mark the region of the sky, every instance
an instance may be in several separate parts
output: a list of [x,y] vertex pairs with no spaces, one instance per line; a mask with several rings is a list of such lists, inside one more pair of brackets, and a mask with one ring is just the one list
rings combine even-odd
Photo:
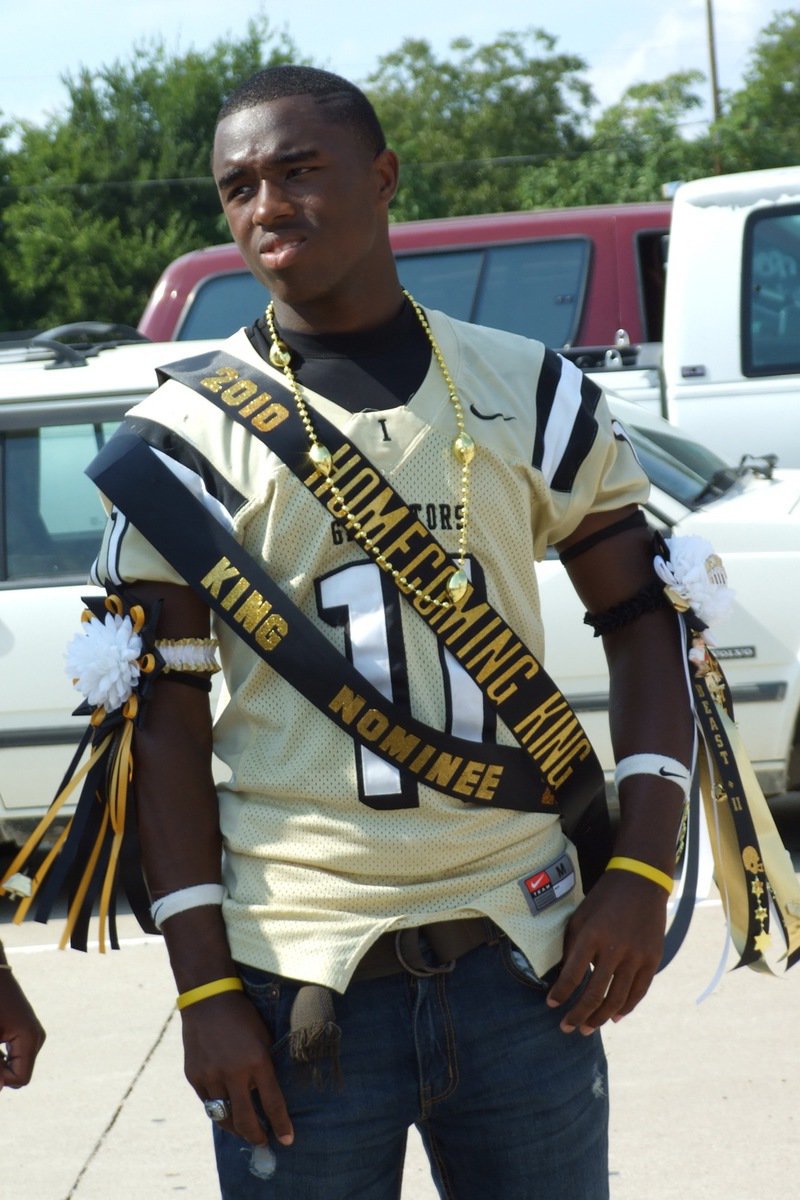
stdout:
[[[557,51],[577,54],[588,63],[587,75],[603,108],[614,101],[635,81],[659,79],[676,70],[698,68],[708,77],[707,0],[558,0],[555,4],[533,0],[438,0],[371,0],[370,4],[353,0],[270,0],[268,8],[272,28],[288,32],[304,56],[359,83],[376,67],[378,59],[411,37],[428,41],[438,56],[446,56],[451,39],[465,36],[477,44],[488,43],[504,31],[540,27],[557,38]],[[129,58],[133,45],[162,37],[168,50],[178,53],[210,46],[219,37],[243,35],[248,20],[260,11],[259,0],[29,0],[0,0],[3,36],[3,65],[0,71],[0,114],[39,123],[66,108],[66,93],[60,77]],[[786,0],[712,0],[720,89],[737,89],[757,35],[775,13],[794,7]],[[710,88],[705,87],[706,118],[710,111]]]

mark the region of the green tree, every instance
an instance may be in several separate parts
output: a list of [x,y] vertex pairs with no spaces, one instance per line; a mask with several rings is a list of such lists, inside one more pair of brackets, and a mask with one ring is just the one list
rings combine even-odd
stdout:
[[708,137],[688,139],[684,132],[701,101],[695,89],[705,79],[699,71],[674,73],[659,82],[637,84],[630,87],[619,102],[604,110],[595,123],[586,148],[580,155],[555,157],[542,165],[527,168],[520,177],[515,199],[521,208],[653,200],[661,197],[663,184],[676,180],[685,180],[712,173],[713,158]]
[[760,34],[751,53],[742,88],[726,98],[725,112],[715,129],[722,168],[727,171],[747,170],[789,165],[800,162],[800,11],[788,10],[776,15]]
[[158,274],[175,255],[228,237],[210,174],[209,157],[216,114],[227,92],[251,73],[271,63],[300,60],[288,36],[273,33],[265,17],[251,22],[241,41],[219,40],[208,50],[174,55],[160,41],[136,47],[129,62],[118,62],[95,73],[86,69],[64,79],[68,94],[67,114],[52,118],[40,129],[27,122],[19,125],[20,148],[10,158],[2,218],[8,286],[14,297],[14,310],[1,315],[7,327],[20,328],[83,319],[110,319],[135,324]]
[[9,203],[13,193],[10,178],[12,155],[8,145],[11,126],[0,121],[0,331],[11,327],[14,309],[14,299],[8,276],[8,266],[10,259],[8,245],[7,232],[3,218],[3,204],[1,199],[4,195]]
[[557,155],[577,155],[586,145],[584,130],[593,99],[589,84],[581,77],[586,65],[579,57],[555,53],[556,39],[538,29],[506,33],[488,45],[478,47],[465,38],[450,42],[450,57],[437,59],[427,41],[408,39],[394,52],[381,58],[364,86],[382,119],[390,144],[400,153],[403,181],[393,210],[397,220],[515,208],[515,190],[521,162]]

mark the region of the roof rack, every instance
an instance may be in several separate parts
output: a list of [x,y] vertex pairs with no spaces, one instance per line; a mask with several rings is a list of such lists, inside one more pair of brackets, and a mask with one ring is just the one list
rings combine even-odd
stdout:
[[87,366],[89,358],[98,355],[100,351],[128,344],[146,342],[151,340],[134,328],[125,324],[90,321],[63,324],[50,329],[0,340],[0,362],[26,362],[48,359],[44,369],[54,369]]

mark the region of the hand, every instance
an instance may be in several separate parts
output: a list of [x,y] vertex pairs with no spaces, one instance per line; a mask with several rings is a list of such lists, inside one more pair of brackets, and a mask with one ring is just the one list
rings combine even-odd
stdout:
[[10,970],[0,970],[0,1046],[5,1043],[6,1051],[5,1056],[0,1049],[0,1091],[6,1085],[12,1088],[20,1088],[28,1084],[32,1075],[35,1060],[45,1040],[46,1034],[24,993]]
[[186,1077],[201,1099],[228,1099],[232,1110],[231,1118],[218,1124],[253,1145],[263,1145],[269,1140],[253,1104],[252,1091],[257,1093],[270,1127],[279,1142],[287,1146],[294,1140],[293,1128],[274,1070],[270,1054],[271,1036],[256,1009],[242,992],[230,992],[207,999],[182,1010]]
[[617,1021],[632,1011],[646,993],[661,960],[666,922],[667,892],[650,881],[618,870],[603,875],[577,909],[567,926],[563,957],[558,979],[548,993],[547,1004],[553,1007],[565,1004],[584,979],[587,970],[592,969],[591,978],[578,999],[562,1019],[561,1030],[570,1034],[576,1027],[583,1035],[589,1035],[610,1019]]

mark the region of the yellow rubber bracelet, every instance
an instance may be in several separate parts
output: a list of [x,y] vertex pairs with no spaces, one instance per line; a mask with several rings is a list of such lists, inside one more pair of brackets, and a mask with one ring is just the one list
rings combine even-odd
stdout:
[[201,1001],[227,991],[243,991],[243,985],[240,977],[225,977],[196,987],[178,995],[175,1006],[180,1010]]
[[674,887],[673,879],[665,872],[639,860],[623,856],[616,856],[611,858],[605,870],[617,869],[630,872],[641,876],[663,887],[670,896]]

